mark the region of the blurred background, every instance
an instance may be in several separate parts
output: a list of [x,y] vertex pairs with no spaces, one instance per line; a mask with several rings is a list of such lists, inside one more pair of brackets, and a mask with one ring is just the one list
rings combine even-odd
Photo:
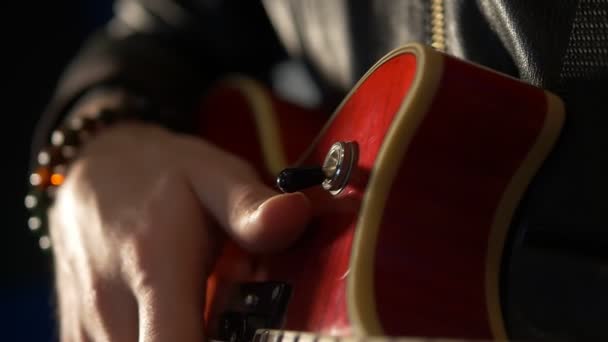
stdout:
[[8,157],[4,159],[2,170],[5,186],[2,211],[3,217],[0,254],[0,341],[56,341],[53,317],[52,275],[50,271],[50,259],[39,251],[37,241],[28,230],[26,224],[27,218],[23,203],[26,192],[27,170],[32,130],[47,102],[62,71],[88,34],[108,20],[112,12],[112,0],[61,0],[57,1],[15,1],[3,5],[3,32],[6,39],[3,45],[2,99],[5,133],[2,138]]

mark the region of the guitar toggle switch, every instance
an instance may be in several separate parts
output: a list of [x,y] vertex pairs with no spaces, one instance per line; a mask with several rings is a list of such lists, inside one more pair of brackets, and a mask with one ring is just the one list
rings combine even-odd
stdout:
[[326,156],[322,166],[306,166],[287,168],[281,171],[277,177],[276,183],[278,188],[282,191],[287,193],[299,191],[311,187],[320,185],[333,195],[339,194],[347,185],[358,156],[357,146],[355,142],[336,142],[330,148]]

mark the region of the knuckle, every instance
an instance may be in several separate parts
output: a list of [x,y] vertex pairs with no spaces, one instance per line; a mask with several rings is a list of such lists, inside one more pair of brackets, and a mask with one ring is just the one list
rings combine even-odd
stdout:
[[[183,168],[176,164],[168,166],[162,170],[160,170],[158,175],[155,179],[151,188],[150,199],[163,203],[167,203],[167,198],[171,198],[177,196],[176,192],[183,188],[183,184],[187,184],[187,179],[186,174]],[[156,212],[146,213],[153,216]]]

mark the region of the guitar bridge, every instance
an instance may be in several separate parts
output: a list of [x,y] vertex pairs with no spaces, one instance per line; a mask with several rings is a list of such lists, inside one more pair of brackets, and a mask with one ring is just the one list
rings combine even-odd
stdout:
[[287,306],[291,293],[291,288],[288,284],[280,282],[252,282],[239,284],[234,296],[230,302],[230,306],[220,315],[217,340],[231,342],[251,342],[257,329],[278,329],[282,325]]

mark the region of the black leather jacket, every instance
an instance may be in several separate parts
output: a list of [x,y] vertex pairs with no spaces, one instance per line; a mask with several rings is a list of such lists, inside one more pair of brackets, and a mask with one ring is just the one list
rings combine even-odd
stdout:
[[[103,84],[119,84],[146,95],[185,114],[211,81],[227,72],[245,72],[265,80],[272,65],[288,56],[302,60],[309,68],[328,103],[338,100],[376,60],[394,47],[412,41],[443,45],[446,52],[487,66],[556,92],[565,100],[568,112],[565,127],[556,148],[533,182],[518,211],[505,257],[502,294],[509,335],[515,339],[536,339],[559,340],[608,338],[608,152],[608,117],[604,100],[608,99],[608,0],[380,0],[358,1],[334,0],[268,0],[261,3],[249,1],[179,0],[127,0],[118,3],[115,17],[109,25],[90,39],[64,74],[53,101],[38,126],[33,146],[33,156],[48,138],[50,130],[64,114],[74,100],[91,88]],[[179,125],[185,117],[163,118]]]

